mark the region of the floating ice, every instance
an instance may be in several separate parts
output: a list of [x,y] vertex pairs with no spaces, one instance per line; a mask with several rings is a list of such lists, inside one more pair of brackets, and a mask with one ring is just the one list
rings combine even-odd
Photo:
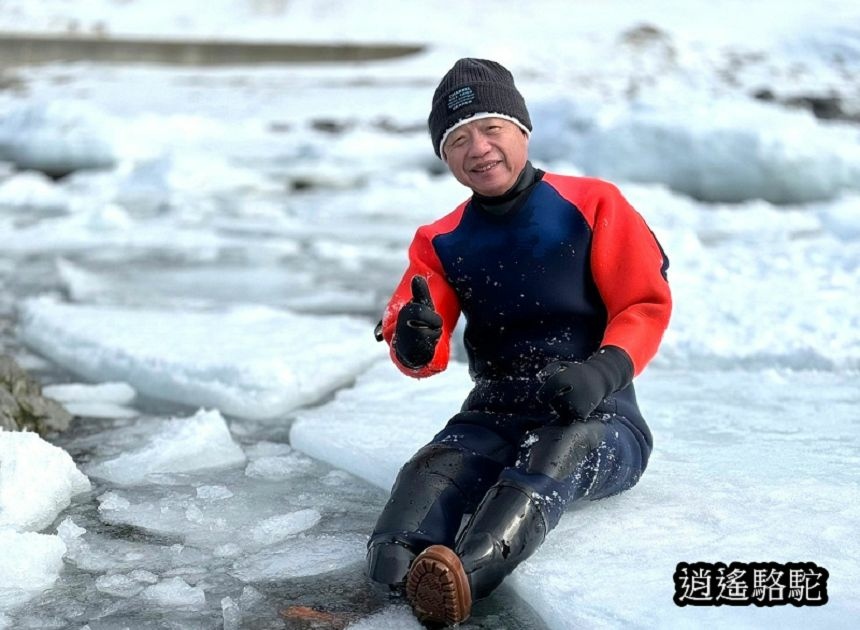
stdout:
[[0,527],[0,610],[5,610],[28,599],[38,592],[51,587],[59,575],[63,565],[63,556],[66,552],[66,546],[60,537],[29,532],[17,532],[9,528]]
[[176,418],[165,421],[141,447],[123,453],[112,459],[92,464],[87,468],[89,474],[123,485],[133,485],[145,481],[148,475],[155,473],[184,472],[212,468],[234,466],[246,462],[244,452],[233,440],[224,420],[218,412],[201,410],[189,418]]
[[204,588],[191,586],[180,577],[174,577],[144,588],[140,596],[158,605],[173,608],[203,609],[206,605]]
[[231,597],[224,597],[221,601],[223,620],[223,630],[240,630],[242,619],[242,612],[240,606]]
[[[828,606],[801,611],[806,625],[843,628],[856,612],[852,585],[860,581],[860,569],[843,551],[854,544],[850,532],[860,526],[860,496],[856,463],[860,450],[856,428],[844,420],[855,415],[856,396],[845,396],[856,378],[852,373],[673,371],[650,368],[639,380],[638,398],[655,436],[656,447],[641,483],[625,495],[571,508],[541,549],[510,576],[510,583],[552,628],[637,626],[646,618],[651,626],[676,627],[687,624],[689,612],[672,604],[673,572],[679,561],[814,561],[833,575]],[[461,365],[453,365],[453,371],[421,381],[409,380],[390,366],[376,366],[327,405],[300,413],[291,430],[292,445],[389,490],[401,465],[455,414],[470,383]],[[758,611],[726,606],[695,611],[700,623],[755,627]],[[799,611],[768,609],[769,619],[783,624]]]
[[273,516],[263,520],[254,526],[250,531],[250,536],[255,543],[268,546],[295,535],[312,527],[320,521],[322,515],[315,509],[306,509],[295,512]]
[[10,160],[22,169],[34,169],[53,175],[64,175],[80,169],[104,168],[113,166],[117,160],[117,153],[112,141],[117,135],[115,121],[92,105],[80,101],[56,100],[46,103],[35,103],[27,102],[7,113],[0,121],[0,159]]
[[307,508],[286,512],[271,503],[271,496],[279,494],[275,491],[267,492],[251,486],[236,489],[236,494],[231,493],[229,497],[202,500],[176,487],[151,488],[145,497],[124,492],[107,492],[98,497],[100,517],[106,522],[133,526],[154,533],[182,539],[186,543],[201,548],[213,549],[217,556],[233,556],[244,551],[253,551],[283,541],[315,526],[322,519],[319,510]]
[[425,626],[420,623],[409,606],[405,605],[389,606],[380,611],[347,626],[347,630],[422,630]]
[[42,391],[44,395],[60,402],[72,414],[78,416],[106,418],[127,418],[139,415],[136,411],[125,406],[135,398],[136,392],[126,383],[103,383],[95,385],[74,383],[45,386]]
[[193,405],[214,407],[225,413],[256,419],[281,417],[295,407],[313,402],[340,386],[385,355],[373,340],[366,322],[346,317],[308,317],[262,307],[244,307],[216,313],[143,310],[62,304],[47,298],[26,301],[21,315],[21,336],[28,344],[59,363],[94,381],[124,379],[140,392]]
[[344,568],[364,560],[366,552],[366,537],[358,535],[340,535],[336,536],[323,534],[316,536],[303,536],[290,539],[273,549],[267,549],[237,562],[230,573],[244,582],[272,581],[317,575]]
[[[359,378],[357,387],[339,392],[333,401],[316,409],[300,412],[290,430],[290,442],[296,449],[357,475],[385,490],[389,489],[400,466],[439,431],[447,420],[457,412],[471,386],[464,364],[452,363],[446,371],[428,379],[415,380],[399,377],[399,372],[389,361],[374,367]],[[383,428],[384,437],[376,433],[376,428]],[[369,429],[365,433],[359,427]]]
[[93,402],[114,403],[121,405],[130,403],[135,397],[135,390],[126,383],[118,382],[107,382],[98,384],[91,384],[75,383],[51,385],[43,387],[42,391],[44,395],[63,403],[78,402]]
[[531,107],[535,127],[530,144],[532,158],[539,160],[573,160],[584,172],[613,180],[662,183],[673,189],[702,200],[732,202],[758,198],[777,203],[800,203],[837,197],[843,190],[860,190],[860,131],[854,126],[819,123],[811,114],[748,101],[710,99],[684,103],[683,115],[679,115],[677,102],[625,104],[610,108],[574,100],[543,101]]
[[0,430],[0,527],[10,527],[19,531],[39,531],[50,525],[60,512],[70,504],[71,496],[90,490],[89,480],[78,470],[69,454],[44,440],[34,433],[24,432],[8,432]]
[[26,171],[4,180],[0,179],[0,208],[15,211],[26,211],[29,215],[26,220],[30,222],[35,219],[56,214],[62,214],[68,211],[69,204],[66,196],[58,186],[42,173]]
[[212,501],[218,501],[228,499],[235,495],[226,486],[216,485],[199,486],[196,491],[197,498]]
[[248,476],[274,481],[287,479],[307,470],[313,465],[312,461],[300,453],[295,452],[282,456],[269,456],[261,457],[249,463],[245,471]]
[[[143,581],[136,579],[129,574],[118,573],[99,576],[95,581],[95,588],[100,591],[116,597],[125,598],[133,597],[137,595],[146,587],[147,583],[153,584],[154,582]],[[155,582],[157,582],[157,577],[148,572],[141,572],[155,577]]]
[[179,153],[170,153],[136,163],[130,172],[119,181],[115,201],[139,213],[163,212],[169,209],[174,209],[184,214],[189,214],[189,208],[199,207],[209,198],[216,196],[226,203],[228,199],[241,198],[251,192],[281,192],[282,188],[262,175],[211,153],[195,153],[187,150]]
[[856,211],[860,203],[860,195],[847,195],[837,202],[829,205],[821,205],[819,215],[822,223],[832,234],[845,241],[860,240],[860,214]]

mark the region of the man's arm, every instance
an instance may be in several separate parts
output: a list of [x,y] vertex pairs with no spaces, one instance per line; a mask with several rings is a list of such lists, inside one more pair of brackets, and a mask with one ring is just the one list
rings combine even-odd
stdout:
[[538,376],[543,383],[538,395],[566,421],[585,420],[605,397],[627,386],[655,355],[670,318],[672,306],[671,294],[667,280],[668,259],[647,224],[613,185],[600,180],[584,178],[560,178],[550,175],[547,180],[580,210],[592,230],[591,259],[592,276],[607,310],[607,325],[598,351],[584,362],[557,361],[546,366]]
[[608,313],[608,320],[601,347],[614,346],[623,349],[632,361],[635,376],[641,372],[656,353],[669,322],[672,308],[672,299],[667,277],[669,261],[653,233],[642,218],[614,186],[603,183],[601,194],[595,204],[591,260],[592,274]]
[[[443,371],[447,366],[450,354],[450,339],[460,313],[459,302],[454,291],[445,278],[441,264],[432,245],[429,228],[423,227],[418,230],[409,249],[409,265],[386,308],[382,320],[382,336],[389,345],[391,358],[400,370],[409,376],[421,378]],[[416,313],[428,313],[428,311],[438,314],[438,322],[431,315],[416,317]],[[420,286],[420,294],[416,297],[415,283]],[[438,335],[433,329],[438,325]]]

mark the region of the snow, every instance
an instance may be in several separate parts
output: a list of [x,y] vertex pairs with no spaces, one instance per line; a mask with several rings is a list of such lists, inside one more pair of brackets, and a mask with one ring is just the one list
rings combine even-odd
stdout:
[[[361,607],[352,629],[419,627],[405,605],[369,595],[362,571],[366,538],[400,465],[457,411],[469,386],[461,349],[447,372],[418,382],[400,375],[370,333],[406,262],[406,247],[416,227],[444,214],[467,196],[432,153],[425,129],[430,96],[439,78],[460,55],[496,58],[512,70],[533,114],[532,158],[540,168],[610,178],[646,218],[669,256],[675,311],[659,355],[638,381],[637,395],[655,436],[654,456],[639,486],[619,497],[574,508],[475,620],[487,627],[540,627],[524,611],[532,606],[546,627],[720,627],[849,628],[860,612],[856,601],[858,507],[860,324],[860,137],[860,4],[843,0],[816,2],[538,2],[482,0],[459,5],[453,20],[449,1],[231,0],[187,2],[7,0],[0,15],[0,30],[206,39],[427,43],[420,55],[377,62],[195,68],[79,62],[0,70],[0,347],[43,378],[46,392],[80,416],[66,435],[0,434],[0,628],[147,627],[157,623],[187,627],[280,627],[279,610],[292,603]],[[677,562],[812,561],[830,570],[830,603],[822,608],[674,607],[672,576]],[[790,100],[829,98],[841,119],[824,121]]]

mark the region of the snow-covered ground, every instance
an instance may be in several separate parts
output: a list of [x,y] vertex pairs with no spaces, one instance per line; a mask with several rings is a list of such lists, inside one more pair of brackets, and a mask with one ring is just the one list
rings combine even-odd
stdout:
[[[456,410],[470,383],[461,363],[432,379],[414,383],[392,368],[370,332],[405,263],[405,249],[417,225],[443,214],[467,195],[435,158],[424,127],[434,84],[460,55],[493,57],[512,69],[533,113],[532,159],[542,168],[611,178],[647,219],[670,257],[675,312],[661,352],[639,381],[638,394],[655,436],[655,455],[641,484],[628,494],[570,511],[537,554],[512,576],[507,587],[478,608],[470,627],[717,627],[850,628],[860,614],[856,532],[860,527],[860,211],[860,6],[851,2],[533,2],[377,2],[334,0],[211,0],[203,2],[8,0],[0,3],[0,30],[289,41],[410,42],[428,44],[424,53],[386,62],[200,69],[72,63],[0,70],[0,344],[49,385],[46,391],[80,417],[68,433],[51,437],[0,433],[0,628],[300,627],[280,611],[295,603],[342,612],[354,629],[418,628],[405,606],[372,590],[361,575],[364,541],[400,464]],[[681,561],[810,561],[828,569],[830,602],[822,608],[675,607],[672,574]],[[817,100],[832,106],[826,121],[801,104]],[[55,181],[41,172],[73,174]]]

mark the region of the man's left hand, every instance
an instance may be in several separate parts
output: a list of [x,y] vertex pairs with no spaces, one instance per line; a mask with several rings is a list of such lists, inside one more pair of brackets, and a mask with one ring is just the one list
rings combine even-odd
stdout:
[[613,346],[603,348],[585,362],[553,361],[538,373],[538,377],[542,384],[537,394],[539,399],[550,406],[565,422],[585,421],[605,397],[630,384],[633,374],[633,365],[625,351]]

